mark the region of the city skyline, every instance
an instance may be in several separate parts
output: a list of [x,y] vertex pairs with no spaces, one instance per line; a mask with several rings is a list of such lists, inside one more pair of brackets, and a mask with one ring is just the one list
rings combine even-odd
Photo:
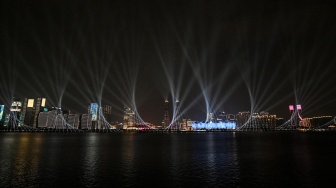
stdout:
[[[336,16],[328,2],[299,2],[284,1],[274,2],[222,1],[168,2],[162,1],[125,3],[120,1],[107,2],[25,1],[9,1],[3,2],[1,39],[0,103],[8,106],[12,97],[27,98],[46,97],[52,106],[57,106],[82,113],[87,110],[87,105],[91,103],[109,104],[113,106],[114,118],[121,118],[124,106],[132,108],[144,121],[159,124],[164,118],[165,113],[164,100],[179,101],[180,108],[192,119],[200,121],[205,120],[208,113],[222,110],[234,114],[241,111],[261,112],[268,111],[286,119],[291,116],[287,106],[301,104],[303,118],[324,115],[335,116],[336,90],[333,83],[335,79],[335,36],[336,26],[332,23]],[[171,103],[171,109],[178,109]]]

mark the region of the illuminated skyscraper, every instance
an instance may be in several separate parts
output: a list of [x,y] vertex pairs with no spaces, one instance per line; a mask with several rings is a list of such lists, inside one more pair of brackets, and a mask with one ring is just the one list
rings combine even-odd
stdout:
[[14,129],[18,127],[21,123],[22,104],[22,103],[21,99],[17,98],[13,98],[10,110],[10,115],[9,113],[6,119],[9,120],[4,123],[9,126],[10,129],[14,128]]
[[0,105],[0,123],[2,120],[4,109],[4,105]]
[[47,128],[48,116],[48,112],[40,112],[38,118],[38,127],[41,128]]
[[180,107],[180,103],[178,99],[176,99],[175,102],[176,109],[175,110],[175,114],[173,128],[177,130],[180,130],[181,128],[181,126],[183,122],[181,120]]
[[124,110],[123,126],[123,129],[135,129],[135,118],[134,120],[135,113],[130,109],[132,108],[125,107]]
[[91,114],[92,120],[91,119],[92,125],[92,129],[94,129],[98,128],[98,122],[100,119],[99,117],[100,113],[99,115],[99,110],[98,110],[99,108],[98,103],[91,103],[88,108],[88,114]]
[[220,111],[220,112],[217,118],[217,122],[225,122],[227,120],[226,117],[225,112],[224,111]]
[[106,121],[110,124],[112,124],[112,106],[108,105],[104,105],[103,108],[103,114]]
[[57,110],[53,110],[48,112],[47,124],[47,128],[52,129],[56,128],[55,127],[55,121],[57,114]]
[[39,113],[43,110],[43,106],[44,108],[46,104],[46,98],[37,98],[36,101],[34,108],[34,112],[33,125],[34,128],[37,128],[38,126],[37,122]]
[[277,120],[276,115],[271,115],[267,112],[261,111],[263,112],[257,113],[253,113],[251,116],[250,112],[239,112],[236,119],[238,128],[240,128],[246,130],[274,130],[277,124],[278,118]]
[[239,112],[236,116],[237,129],[238,128],[240,128],[242,126],[249,120],[250,116],[250,112],[246,111],[244,112]]
[[28,99],[26,97],[23,101],[22,111],[20,119],[21,119],[23,124],[30,126],[34,128],[37,128],[38,126],[38,116],[41,111],[43,111],[43,107],[45,107],[46,103],[46,98]]
[[22,102],[23,102],[22,107],[22,111],[20,119],[22,125],[23,124],[24,124],[27,111],[27,109],[28,99],[26,98],[24,98]]
[[79,125],[79,115],[77,114],[68,114],[67,121],[67,123],[70,129],[71,128],[78,129]]
[[25,99],[25,109],[24,107],[25,112],[23,118],[24,116],[24,124],[29,126],[33,127],[34,119],[34,111],[35,113],[34,105],[34,101],[36,100],[32,99]]
[[66,122],[62,114],[58,114],[56,117],[55,122],[56,129],[66,129]]
[[81,118],[81,129],[86,130],[90,130],[92,126],[92,115],[90,114],[83,114]]
[[214,114],[212,113],[208,113],[207,116],[207,121],[205,122],[209,123],[213,123],[215,119]]
[[169,113],[169,109],[168,111],[169,107],[169,101],[167,100],[165,100],[164,114],[164,118],[162,124],[162,126],[163,128],[167,128],[170,124]]

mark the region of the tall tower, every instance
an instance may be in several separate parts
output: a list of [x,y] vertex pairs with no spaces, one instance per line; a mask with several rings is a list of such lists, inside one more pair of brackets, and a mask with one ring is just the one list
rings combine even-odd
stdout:
[[98,127],[98,123],[99,119],[98,119],[100,114],[99,113],[99,108],[98,103],[90,103],[89,107],[88,108],[88,114],[91,114],[92,116],[91,115],[92,119],[92,129],[97,129]]
[[130,110],[132,109],[128,107],[124,107],[124,112],[123,125],[123,129],[133,129],[137,128],[135,126],[135,116],[134,118],[135,114],[134,111]]
[[38,121],[37,123],[38,117],[38,116],[40,112],[42,109],[42,107],[45,107],[46,102],[46,98],[37,98],[35,105],[35,110],[33,123],[33,127],[36,128],[38,127]]
[[175,101],[176,108],[175,113],[174,128],[176,129],[180,129],[181,127],[180,123],[182,123],[180,120],[180,111],[179,107],[180,108],[179,104],[179,100],[177,98]]
[[293,105],[289,105],[289,110],[291,114],[290,123],[290,128],[292,128],[293,127],[295,122],[294,115],[294,106]]
[[167,100],[165,100],[164,117],[162,124],[163,128],[167,128],[170,124],[169,113],[168,108],[169,110],[169,101]]

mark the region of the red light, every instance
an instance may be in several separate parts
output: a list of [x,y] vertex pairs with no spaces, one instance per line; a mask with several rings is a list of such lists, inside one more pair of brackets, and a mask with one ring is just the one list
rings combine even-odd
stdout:
[[289,108],[290,111],[294,111],[294,106],[292,105],[290,105]]

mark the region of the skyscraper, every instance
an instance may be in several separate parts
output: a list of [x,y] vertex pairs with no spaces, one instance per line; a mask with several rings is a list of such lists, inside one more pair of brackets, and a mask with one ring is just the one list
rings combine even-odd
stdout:
[[99,109],[98,103],[91,103],[88,108],[88,114],[91,114],[92,129],[100,128],[98,126],[98,124],[100,119],[99,115],[100,116],[99,112],[98,108]]
[[48,112],[40,112],[38,118],[38,127],[41,128],[47,128],[48,116]]
[[165,128],[167,128],[170,124],[169,113],[169,109],[168,111],[169,107],[169,101],[167,100],[165,100],[164,113],[164,118],[162,123],[162,127]]
[[2,120],[4,109],[4,105],[0,105],[0,123]]
[[90,114],[83,114],[81,118],[81,129],[86,130],[90,130],[92,126],[92,115]]
[[132,108],[126,107],[124,109],[123,127],[123,129],[133,129],[135,128],[135,124],[134,120],[136,119],[134,119],[135,113],[130,109]]
[[104,105],[103,108],[103,114],[106,121],[110,124],[112,124],[112,106],[108,105]]
[[33,127],[37,128],[38,126],[37,122],[39,113],[40,113],[41,110],[42,112],[43,107],[45,107],[46,102],[46,98],[37,98],[36,101],[35,105],[35,109],[33,123]]

